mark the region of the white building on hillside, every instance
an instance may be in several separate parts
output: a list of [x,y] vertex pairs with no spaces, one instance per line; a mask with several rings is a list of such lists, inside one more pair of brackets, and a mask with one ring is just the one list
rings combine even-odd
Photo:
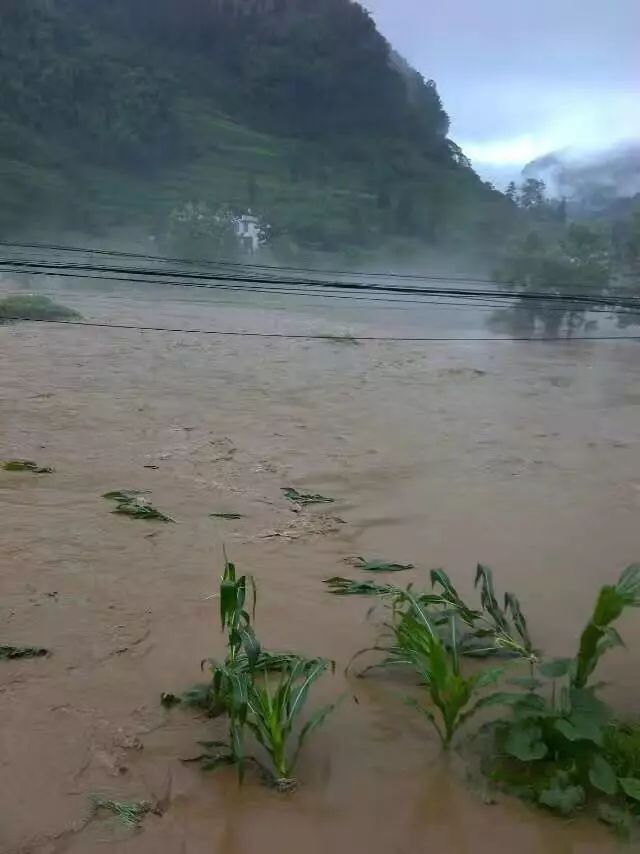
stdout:
[[249,253],[253,253],[257,251],[262,240],[260,221],[258,217],[252,214],[250,209],[248,212],[235,218],[234,223],[234,229],[243,249]]

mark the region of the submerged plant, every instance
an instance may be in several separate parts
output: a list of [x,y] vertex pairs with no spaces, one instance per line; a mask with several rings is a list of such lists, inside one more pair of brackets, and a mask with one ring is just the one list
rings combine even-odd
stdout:
[[512,592],[504,595],[504,607],[500,607],[495,594],[491,569],[478,564],[475,585],[480,587],[481,608],[473,608],[466,604],[456,589],[447,573],[440,569],[430,571],[431,586],[436,592],[419,590],[410,584],[405,590],[392,585],[358,581],[341,577],[333,577],[325,581],[331,592],[337,595],[361,595],[376,596],[391,602],[393,619],[397,621],[407,610],[407,603],[411,596],[420,603],[431,623],[445,643],[450,645],[451,633],[451,616],[455,617],[459,625],[456,640],[459,652],[464,655],[480,657],[497,656],[524,658],[532,663],[536,662],[536,655],[518,599]]
[[494,724],[496,753],[489,763],[489,772],[495,781],[517,794],[567,816],[598,798],[597,810],[600,819],[622,830],[628,830],[632,816],[640,817],[640,737],[637,727],[613,721],[612,711],[597,697],[598,686],[588,682],[605,650],[623,644],[612,624],[626,607],[638,607],[640,603],[640,565],[634,564],[623,572],[617,584],[604,586],[598,595],[591,618],[582,632],[576,657],[539,662],[535,676],[525,680],[528,691],[523,694],[505,695],[504,702],[511,706],[511,718]]
[[456,618],[452,615],[449,619],[450,636],[449,643],[445,643],[418,598],[409,593],[404,593],[410,607],[392,627],[395,643],[387,652],[383,665],[408,665],[412,667],[427,692],[430,703],[426,705],[414,699],[408,699],[409,703],[416,708],[433,724],[445,748],[449,747],[457,730],[482,708],[501,701],[502,694],[478,695],[481,690],[496,683],[503,673],[503,668],[488,668],[467,677],[461,672],[459,647],[456,632]]
[[103,498],[117,502],[116,507],[112,512],[114,513],[127,515],[134,518],[153,520],[157,520],[165,522],[174,522],[175,520],[163,513],[151,503],[149,499],[145,497],[145,493],[135,490],[117,490],[103,494]]
[[[220,623],[227,637],[226,657],[221,661],[209,659],[202,663],[210,668],[211,679],[208,683],[200,684],[181,695],[166,693],[161,696],[161,703],[168,708],[179,705],[202,709],[210,716],[226,715],[229,729],[227,741],[213,740],[199,742],[205,752],[189,761],[198,761],[206,771],[224,765],[235,765],[241,782],[248,761],[255,761],[265,771],[278,789],[285,791],[296,786],[292,775],[299,752],[307,736],[322,722],[334,706],[326,706],[310,718],[298,729],[311,687],[330,665],[326,659],[310,659],[292,652],[271,652],[263,650],[253,628],[252,619],[255,615],[256,587],[251,575],[237,575],[236,566],[225,558],[224,572],[220,580]],[[245,736],[248,729],[267,753],[268,767],[245,752]]]
[[581,636],[572,679],[574,685],[579,688],[584,687],[601,657],[607,650],[617,646],[624,646],[621,637],[611,624],[619,618],[626,607],[640,607],[640,564],[632,564],[623,571],[616,585],[606,585],[601,588],[591,617]]
[[0,660],[10,660],[26,658],[46,657],[50,655],[50,651],[47,648],[27,646],[16,646],[0,644]]
[[356,556],[358,557],[345,559],[357,568],[371,572],[395,572],[413,569],[414,565],[410,563],[405,564],[394,562],[389,562],[382,559],[366,559],[360,556]]
[[326,705],[310,717],[300,726],[311,687],[328,669],[331,663],[323,659],[310,660],[300,656],[292,656],[275,679],[266,670],[246,676],[246,726],[253,734],[266,753],[268,760],[267,771],[275,787],[280,791],[290,791],[298,785],[292,775],[302,746],[312,731],[322,724],[329,713],[335,708],[335,704]]
[[17,459],[5,461],[3,465],[4,470],[12,472],[22,472],[27,471],[38,474],[49,473],[54,473],[54,468],[46,466],[41,466],[35,462],[30,460]]
[[326,497],[320,494],[302,493],[296,489],[291,487],[282,488],[285,497],[293,502],[303,506],[320,503],[333,503],[335,499]]

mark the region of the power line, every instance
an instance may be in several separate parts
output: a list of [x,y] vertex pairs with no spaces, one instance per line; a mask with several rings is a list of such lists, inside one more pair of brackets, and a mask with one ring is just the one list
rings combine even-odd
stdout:
[[23,243],[0,241],[0,246],[11,248],[45,250],[63,252],[92,254],[126,258],[135,258],[154,261],[163,263],[167,262],[206,266],[221,266],[244,269],[269,270],[284,272],[291,272],[314,273],[321,275],[337,275],[379,278],[389,278],[406,280],[429,281],[453,281],[487,283],[494,283],[494,279],[482,278],[470,278],[466,276],[451,275],[447,276],[423,274],[405,274],[394,272],[383,272],[379,271],[371,272],[311,268],[262,264],[246,264],[224,260],[200,259],[190,259],[182,257],[171,257],[94,248],[80,247],[68,245],[37,243]]
[[[62,275],[64,271],[93,272],[108,272],[131,276],[158,276],[162,278],[176,277],[201,280],[205,282],[230,282],[252,284],[307,286],[335,290],[353,290],[388,294],[453,296],[451,297],[487,297],[499,299],[514,299],[559,302],[563,304],[577,303],[609,306],[613,305],[629,308],[640,307],[640,299],[627,297],[621,294],[612,294],[608,296],[592,296],[575,293],[524,292],[520,291],[461,289],[462,288],[442,288],[388,287],[357,282],[332,282],[316,280],[300,280],[229,276],[213,274],[197,274],[174,270],[170,271],[140,268],[109,267],[105,265],[79,264],[45,264],[37,262],[0,259],[0,267],[10,265],[23,269],[27,272],[54,275]],[[189,282],[183,285],[204,286],[201,281],[195,282]]]
[[[368,303],[383,303],[385,307],[389,304],[427,305],[453,307],[462,310],[478,310],[485,311],[504,308],[506,304],[518,299],[520,294],[501,294],[497,297],[493,296],[485,296],[485,292],[473,291],[460,297],[454,301],[448,301],[441,298],[435,299],[413,299],[407,298],[397,299],[390,296],[374,297],[347,294],[323,293],[305,285],[301,291],[290,287],[253,287],[248,284],[210,284],[194,282],[184,282],[120,276],[98,275],[57,271],[53,273],[47,270],[31,270],[3,268],[5,272],[9,272],[18,275],[41,275],[117,283],[143,285],[165,285],[169,287],[199,288],[213,291],[220,290],[245,294],[252,293],[286,296],[300,296],[319,299],[361,301]],[[564,304],[565,299],[553,300],[560,302],[561,306],[545,305],[543,310],[565,313],[571,310],[584,310],[593,313],[611,314],[618,302],[594,302],[587,296],[575,302],[589,306],[583,309],[571,303],[571,307]],[[636,315],[640,313],[640,301],[623,306],[617,313],[621,314]],[[530,301],[544,303],[548,301],[547,297],[536,298],[532,294]],[[437,297],[439,293],[436,289],[425,291]],[[418,289],[410,289],[406,293],[423,293]],[[489,302],[498,297],[501,302]],[[119,271],[119,267],[112,270]],[[396,290],[392,288],[388,292]]]
[[602,336],[546,336],[542,337],[526,336],[493,337],[485,336],[456,337],[442,336],[403,337],[389,336],[340,336],[327,333],[323,335],[272,333],[218,330],[176,328],[118,324],[79,320],[49,319],[33,319],[18,316],[2,317],[3,321],[16,321],[111,329],[150,332],[164,332],[171,333],[213,335],[235,337],[248,337],[273,339],[339,341],[343,337],[348,340],[371,342],[406,342],[410,343],[429,342],[437,343],[456,342],[462,343],[469,342],[529,342],[533,343],[544,342],[571,343],[577,341],[640,341],[640,335]]
[[[193,259],[174,257],[56,244],[34,243],[24,243],[0,241],[0,247],[42,250],[61,252],[90,254],[124,258],[135,258],[162,263],[179,263],[194,266],[207,266],[236,268],[242,270],[269,270],[284,272],[297,272],[325,276],[329,275],[350,276],[361,278],[385,278],[415,281],[429,281],[489,284],[496,285],[496,281],[492,278],[451,275],[417,274],[406,274],[379,271],[371,272],[282,266],[262,264],[244,264],[227,260]],[[237,281],[254,281],[267,283],[278,279],[259,280],[254,277],[250,279],[233,276],[224,277],[207,274],[199,275],[182,272],[177,275],[189,276],[233,279]],[[332,283],[336,287],[367,287],[367,285],[347,282]],[[574,283],[556,282],[549,285],[558,288],[574,286]],[[308,284],[329,285],[321,280],[309,280]],[[175,271],[154,271],[161,275],[176,275]],[[583,283],[588,287],[593,287],[588,283]],[[381,286],[371,285],[373,289]],[[295,280],[302,284],[307,282]]]
[[141,285],[152,284],[173,287],[198,288],[209,290],[223,290],[241,293],[261,293],[277,295],[288,295],[332,299],[419,305],[426,304],[458,306],[462,308],[473,307],[473,299],[479,302],[478,308],[493,307],[500,308],[504,303],[490,303],[480,292],[466,298],[468,305],[461,304],[460,300],[453,302],[445,302],[427,299],[396,299],[392,297],[372,297],[318,292],[311,287],[298,290],[288,287],[279,288],[253,287],[247,284],[238,284],[234,285],[197,283],[149,279],[141,279],[121,276],[93,275],[82,273],[60,272],[51,273],[46,270],[14,270],[4,267],[4,271],[19,275],[52,275],[59,277]]

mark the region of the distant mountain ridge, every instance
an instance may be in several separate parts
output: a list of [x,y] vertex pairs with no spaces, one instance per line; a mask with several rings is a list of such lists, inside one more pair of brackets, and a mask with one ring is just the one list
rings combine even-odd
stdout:
[[569,149],[548,154],[533,161],[525,166],[522,173],[525,178],[538,178],[544,180],[550,193],[559,197],[565,197],[577,207],[589,213],[604,213],[610,209],[626,209],[623,200],[632,199],[640,193],[640,142],[628,142],[597,153],[582,153]]

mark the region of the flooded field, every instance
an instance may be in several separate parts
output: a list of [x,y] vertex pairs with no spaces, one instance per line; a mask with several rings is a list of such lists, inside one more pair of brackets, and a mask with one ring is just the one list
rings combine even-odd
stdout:
[[[385,677],[347,681],[342,669],[354,652],[372,641],[366,600],[330,597],[321,580],[337,574],[358,574],[343,562],[350,555],[379,556],[417,564],[401,581],[421,580],[432,567],[442,566],[469,593],[477,560],[493,566],[499,587],[518,592],[536,642],[550,654],[571,654],[598,587],[640,556],[640,380],[637,345],[631,342],[518,343],[498,342],[365,342],[232,337],[25,324],[0,329],[0,458],[29,458],[57,469],[50,475],[1,472],[0,642],[49,647],[51,658],[0,664],[0,851],[4,854],[158,854],[248,854],[274,852],[400,854],[517,851],[521,854],[607,854],[619,846],[604,828],[587,820],[564,822],[504,797],[490,807],[458,752],[444,760],[433,732],[403,701],[402,689]],[[223,652],[215,598],[223,544],[242,570],[255,574],[259,587],[259,633],[267,645],[336,659],[336,675],[325,679],[316,701],[349,695],[309,743],[298,770],[303,785],[295,795],[278,796],[251,774],[240,790],[231,769],[208,775],[180,760],[197,753],[196,740],[222,737],[225,725],[159,706],[160,692],[184,690],[201,678],[199,660]],[[63,301],[95,320],[157,326],[331,335],[483,334],[468,314],[403,308],[312,307],[303,300],[286,310],[276,299],[154,296],[142,291],[127,299],[115,291],[99,298],[68,291]],[[629,649],[611,653],[603,667],[610,702],[627,713],[640,709],[640,618],[632,612],[619,625]],[[133,833],[103,819],[89,821],[91,794],[160,801],[166,809]],[[101,493],[122,487],[150,490],[154,504],[178,521],[174,526],[114,516]],[[294,513],[280,490],[288,486],[333,496],[336,503]],[[237,522],[213,519],[215,511],[243,514]]]

